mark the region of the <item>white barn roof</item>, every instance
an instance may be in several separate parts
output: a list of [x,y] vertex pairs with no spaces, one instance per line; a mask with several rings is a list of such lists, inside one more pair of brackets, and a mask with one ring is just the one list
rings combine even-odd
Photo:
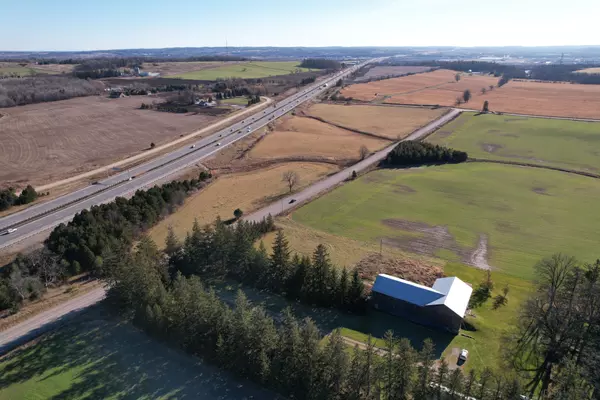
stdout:
[[378,274],[372,290],[378,293],[423,307],[442,305],[446,307],[462,318],[465,314],[472,291],[470,286],[456,277],[440,278],[436,280],[432,288],[385,274]]

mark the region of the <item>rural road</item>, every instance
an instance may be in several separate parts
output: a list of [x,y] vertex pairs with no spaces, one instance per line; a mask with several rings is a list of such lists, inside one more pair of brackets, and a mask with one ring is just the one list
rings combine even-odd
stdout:
[[[270,215],[275,216],[286,212],[310,200],[322,192],[329,190],[342,183],[352,176],[352,171],[360,172],[384,159],[387,155],[399,142],[393,144],[375,153],[356,164],[311,185],[298,193],[294,193],[242,218],[249,221],[259,221]],[[402,140],[417,140],[422,138],[458,116],[463,110],[453,108],[450,112],[423,127],[418,129]],[[292,198],[296,201],[291,203]]]
[[0,235],[0,249],[4,248],[44,231],[71,220],[76,213],[93,206],[110,202],[116,198],[126,196],[138,190],[150,187],[156,182],[173,174],[206,158],[268,124],[272,120],[284,115],[298,105],[317,96],[327,89],[324,84],[331,86],[339,79],[355,71],[363,65],[377,60],[370,60],[335,74],[316,84],[312,85],[264,110],[248,116],[242,121],[221,130],[190,145],[185,146],[79,190],[46,202],[38,204],[16,213],[0,218],[0,232],[5,232],[9,228],[17,228],[16,232]]
[[0,356],[18,346],[23,344],[41,334],[55,328],[65,322],[71,317],[77,315],[78,312],[92,305],[97,303],[105,297],[105,289],[102,287],[98,287],[80,296],[71,299],[53,308],[36,315],[6,330],[0,332]]

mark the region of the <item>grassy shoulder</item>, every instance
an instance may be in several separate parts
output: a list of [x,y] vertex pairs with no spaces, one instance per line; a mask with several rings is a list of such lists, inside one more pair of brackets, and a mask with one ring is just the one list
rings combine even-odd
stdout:
[[372,172],[314,201],[294,212],[292,219],[308,227],[331,234],[373,244],[384,242],[384,246],[444,259],[453,262],[467,262],[480,245],[482,238],[486,239],[488,263],[495,269],[522,279],[532,280],[534,264],[540,259],[561,250],[579,255],[582,260],[593,260],[597,258],[596,247],[600,234],[595,227],[600,223],[600,216],[596,211],[595,199],[600,195],[600,180],[552,171],[512,166],[473,163],[401,170],[380,170]]
[[203,80],[215,80],[221,78],[229,78],[231,77],[253,79],[266,77],[270,76],[285,75],[297,72],[307,72],[311,70],[299,67],[299,61],[283,61],[281,62],[256,62],[238,63],[215,68],[205,69],[197,71],[193,71],[175,75],[169,77],[177,78]]
[[155,341],[130,325],[110,317],[102,308],[98,306],[58,330],[0,359],[0,400],[62,398],[67,399],[117,399],[126,398],[145,399],[188,398],[219,399],[224,398],[239,399],[251,397],[260,398],[276,398],[272,394],[246,382],[235,381],[231,376],[203,363],[198,359],[184,354]]
[[471,113],[463,113],[460,117],[445,126],[427,139],[429,142],[450,147],[467,152],[470,157],[530,163],[591,172],[600,172],[600,161],[596,150],[600,142],[600,123],[497,115],[488,114],[478,115]]

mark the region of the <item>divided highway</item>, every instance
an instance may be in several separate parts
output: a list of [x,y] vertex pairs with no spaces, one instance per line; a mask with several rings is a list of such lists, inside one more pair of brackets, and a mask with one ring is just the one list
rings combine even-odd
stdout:
[[221,149],[243,138],[306,101],[319,95],[339,79],[353,72],[362,66],[375,60],[370,60],[328,77],[317,84],[312,85],[293,95],[232,125],[196,142],[117,174],[82,189],[43,203],[28,208],[22,211],[0,218],[0,232],[5,232],[9,228],[18,228],[14,233],[0,235],[0,249],[11,245],[72,219],[75,214],[92,206],[110,202],[116,197],[129,195],[138,190],[150,187],[157,181],[174,174],[183,169],[193,165],[217,152]]

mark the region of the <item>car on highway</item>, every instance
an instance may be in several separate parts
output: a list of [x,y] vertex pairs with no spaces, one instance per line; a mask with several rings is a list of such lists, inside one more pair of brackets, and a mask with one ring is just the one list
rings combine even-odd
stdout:
[[248,127],[247,130],[247,132],[250,132],[251,131],[251,127]]
[[221,146],[221,142],[217,142],[216,145],[217,146]]
[[292,204],[297,201],[296,200],[296,199],[291,199],[288,203],[288,204]]
[[6,235],[13,233],[17,231],[17,228],[10,228],[6,230],[1,234]]
[[191,149],[195,148],[195,145],[191,145],[190,148],[193,148]]

